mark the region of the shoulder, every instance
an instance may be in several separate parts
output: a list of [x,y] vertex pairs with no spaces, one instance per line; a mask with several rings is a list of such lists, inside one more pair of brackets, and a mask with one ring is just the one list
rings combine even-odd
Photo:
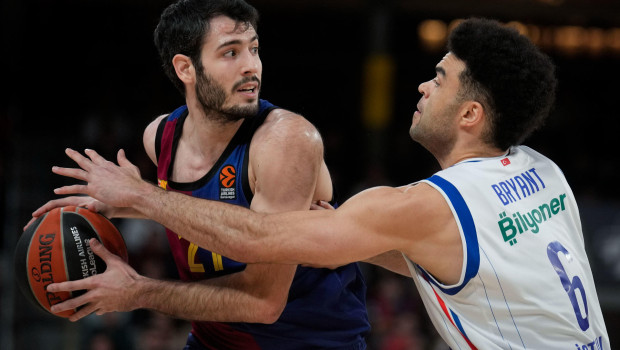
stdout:
[[164,114],[157,117],[152,121],[149,123],[145,129],[144,134],[147,135],[147,134],[150,136],[155,137],[158,128],[161,122],[164,118],[168,117],[169,114]]
[[143,142],[145,150],[150,159],[156,164],[157,164],[155,144],[155,140],[157,132],[158,127],[162,120],[168,116],[168,114],[164,114],[159,116],[149,123],[145,129],[143,135]]
[[310,150],[314,149],[322,153],[323,147],[322,140],[320,134],[314,125],[301,115],[284,109],[277,108],[271,111],[266,118],[264,123],[258,128],[252,140],[252,147],[266,148],[279,147],[284,145],[288,148]]

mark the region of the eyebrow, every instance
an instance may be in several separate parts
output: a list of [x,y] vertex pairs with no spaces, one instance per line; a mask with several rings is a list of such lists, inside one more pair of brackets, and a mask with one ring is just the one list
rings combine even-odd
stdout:
[[446,72],[445,71],[442,67],[439,66],[435,67],[435,69],[436,72],[444,77],[446,76]]
[[[223,43],[217,47],[217,51],[218,50],[224,47],[232,45],[237,45],[242,44],[242,41],[238,39],[234,39],[236,40],[231,40]],[[250,43],[255,41],[258,40],[258,35],[255,35],[255,36],[251,38]]]

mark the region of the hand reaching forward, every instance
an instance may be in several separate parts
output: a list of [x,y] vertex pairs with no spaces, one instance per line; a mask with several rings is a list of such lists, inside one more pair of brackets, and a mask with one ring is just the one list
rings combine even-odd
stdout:
[[125,156],[124,150],[119,150],[117,156],[118,165],[105,159],[93,150],[88,149],[84,151],[88,158],[78,152],[68,148],[65,152],[71,159],[75,161],[80,168],[66,168],[54,166],[52,171],[57,174],[85,181],[88,184],[82,185],[73,185],[61,187],[54,190],[55,194],[85,194],[111,206],[118,207],[127,207],[131,206],[131,198],[138,193],[140,186],[147,185],[141,178],[139,169],[128,160]]
[[311,203],[310,209],[313,210],[332,210],[336,209],[328,202],[323,200],[318,200],[316,201]]
[[137,286],[139,279],[144,278],[120,258],[112,253],[95,239],[90,239],[90,245],[93,252],[103,259],[107,266],[105,272],[101,274],[74,281],[55,283],[50,284],[46,289],[52,293],[67,291],[88,290],[84,294],[52,306],[51,311],[56,313],[84,306],[68,318],[74,322],[94,312],[98,315],[116,311],[130,311],[138,308],[137,299],[139,292]]
[[70,206],[84,207],[94,212],[100,213],[109,218],[113,217],[117,208],[105,204],[89,196],[70,196],[49,201],[34,211],[30,220],[23,228],[24,231],[38,218],[53,209],[61,207]]

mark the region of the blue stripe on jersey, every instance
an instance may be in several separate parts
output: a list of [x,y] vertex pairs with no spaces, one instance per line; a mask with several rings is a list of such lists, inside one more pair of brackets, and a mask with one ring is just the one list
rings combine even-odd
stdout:
[[187,107],[188,106],[185,105],[181,106],[176,109],[167,117],[168,121],[172,121],[179,118],[187,109]]
[[469,340],[469,339],[460,321],[459,317],[455,314],[453,310],[450,309],[450,312],[455,324],[464,337]]
[[448,181],[438,175],[434,175],[427,180],[440,188],[447,196],[455,211],[464,235],[467,253],[467,260],[463,262],[466,264],[465,277],[461,285],[451,288],[444,288],[436,283],[435,279],[432,278],[428,279],[439,288],[443,292],[449,295],[453,295],[459,292],[467,283],[471,279],[478,273],[480,262],[479,248],[478,244],[476,228],[470,211],[462,196],[456,187]]
[[449,320],[445,314],[441,313],[442,317],[441,318],[444,324],[444,327],[452,339],[454,344],[457,345],[459,350],[462,350],[459,344],[459,343],[453,333],[454,331],[454,327],[448,322]]

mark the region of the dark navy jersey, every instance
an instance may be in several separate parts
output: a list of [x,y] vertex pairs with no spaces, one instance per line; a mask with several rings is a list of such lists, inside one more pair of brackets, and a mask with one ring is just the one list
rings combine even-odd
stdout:
[[[333,270],[298,267],[290,289],[287,304],[279,319],[273,324],[205,322],[192,322],[192,336],[188,342],[188,349],[365,349],[365,337],[370,329],[365,302],[366,285],[357,264],[350,264]],[[160,187],[192,196],[249,207],[253,196],[248,179],[249,146],[254,134],[271,111],[277,107],[262,99],[257,115],[244,121],[218,160],[207,174],[197,181],[189,183],[178,183],[170,180],[177,147],[188,112],[186,105],[177,109],[160,123],[156,138],[156,149],[158,161],[158,183]],[[242,271],[246,265],[199,247],[167,229],[169,242],[181,279],[193,281],[202,280]]]

